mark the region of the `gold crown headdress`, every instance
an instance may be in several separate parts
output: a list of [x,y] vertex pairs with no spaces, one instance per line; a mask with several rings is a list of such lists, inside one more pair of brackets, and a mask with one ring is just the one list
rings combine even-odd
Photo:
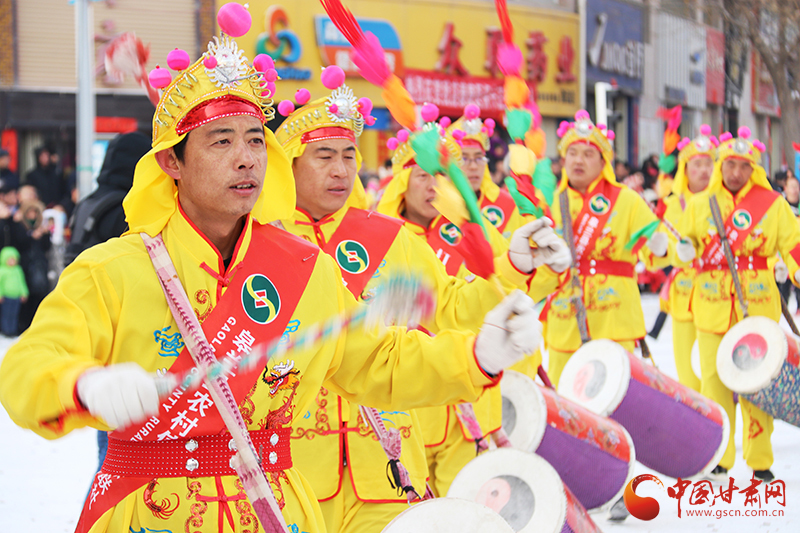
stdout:
[[604,159],[609,163],[613,161],[614,153],[611,143],[614,139],[615,135],[613,131],[607,130],[606,126],[602,124],[594,125],[591,120],[588,112],[584,110],[579,110],[575,115],[575,122],[562,121],[557,131],[558,135],[561,139],[558,145],[558,150],[561,156],[564,157],[569,146],[576,142],[582,142],[594,145],[601,153]]
[[[437,124],[436,120],[439,114],[439,108],[433,104],[424,104],[421,110],[423,125],[418,131],[428,131],[434,128],[438,129],[442,146],[453,158],[457,159],[461,157],[461,151],[459,141],[453,135],[449,135],[447,129],[451,124],[449,117],[442,117]],[[394,174],[398,174],[402,170],[415,164],[414,159],[416,155],[411,145],[409,129],[401,129],[398,134],[387,141],[387,147],[394,152],[392,158],[392,169]]]
[[761,154],[766,150],[766,146],[759,140],[749,140],[752,134],[750,128],[743,126],[738,129],[738,137],[734,138],[730,132],[723,133],[719,138],[718,157],[719,161],[732,157],[736,157],[750,161],[754,165],[760,164]]
[[678,158],[679,162],[685,162],[699,155],[707,155],[713,158],[717,147],[719,146],[719,142],[715,136],[711,135],[711,126],[704,124],[700,128],[700,135],[694,139],[684,138],[676,145],[679,151]]
[[478,146],[486,152],[490,147],[490,137],[494,131],[495,123],[493,119],[480,120],[480,108],[474,104],[468,104],[464,109],[464,114],[447,128],[447,133],[455,138],[456,141],[461,141],[460,145],[467,143]]

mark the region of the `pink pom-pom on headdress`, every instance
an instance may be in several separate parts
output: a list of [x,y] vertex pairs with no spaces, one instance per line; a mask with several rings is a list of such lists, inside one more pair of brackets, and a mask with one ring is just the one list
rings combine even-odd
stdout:
[[738,130],[738,136],[743,139],[749,139],[751,135],[751,131],[749,127],[745,126],[741,126]]
[[614,131],[608,130],[606,134],[606,136],[609,141],[613,141],[615,139],[615,135]]
[[393,137],[389,139],[388,140],[386,144],[386,145],[388,149],[393,151],[397,149],[399,145],[399,142],[397,138]]
[[275,68],[268,68],[263,74],[265,80],[269,82],[273,82],[277,80],[278,76],[277,71]]
[[519,69],[522,64],[522,53],[517,45],[511,43],[501,42],[497,47],[497,53],[495,57],[497,58],[497,65],[504,76],[519,76]]
[[681,150],[688,145],[691,141],[689,138],[685,137],[681,139],[681,140],[677,145],[678,150]]
[[725,132],[719,136],[719,142],[724,142],[733,138],[733,137],[732,133],[728,132]]
[[287,116],[294,112],[295,108],[294,103],[290,100],[282,100],[278,105],[278,112],[283,116]]
[[157,65],[155,69],[151,70],[148,76],[148,79],[152,87],[159,89],[163,88],[169,85],[172,79],[170,72],[166,69],[161,68]]
[[229,3],[220,7],[217,16],[217,21],[221,30],[228,35],[234,37],[240,37],[246,34],[249,30],[252,24],[252,20],[250,14],[246,8],[240,4],[236,3]]
[[408,130],[402,129],[396,135],[397,139],[400,143],[404,143],[408,140],[409,134]]
[[480,116],[480,107],[475,104],[468,104],[464,109],[464,117],[469,120],[477,118]]
[[603,131],[607,129],[607,126],[604,124],[597,124],[596,126],[599,130]]
[[210,70],[215,69],[217,65],[217,60],[215,56],[212,55],[206,56],[203,61],[204,67]]
[[584,110],[580,110],[575,113],[575,119],[576,121],[583,120],[589,120],[590,118],[588,111]]
[[710,136],[709,139],[712,144],[716,147],[720,146],[719,145],[719,140],[715,137],[717,136]]
[[264,84],[264,89],[261,94],[263,96],[274,97],[276,90],[276,86],[274,82],[266,82],[265,86]]
[[706,124],[702,124],[700,128],[700,134],[705,136],[709,136],[711,133],[711,127]]
[[496,127],[496,123],[494,119],[490,118],[487,118],[484,122],[485,126],[490,130],[492,130]]
[[330,90],[334,90],[340,87],[344,83],[345,77],[344,71],[339,67],[335,65],[332,65],[327,67],[322,71],[320,79],[325,87]]
[[339,110],[338,107],[338,105],[334,103],[335,104],[331,104],[328,108],[328,111],[333,114],[337,114]]
[[557,132],[558,137],[562,137],[567,133],[571,126],[570,123],[566,121],[562,121],[559,125]]
[[177,71],[181,71],[185,69],[190,65],[191,61],[188,53],[181,49],[175,48],[174,50],[170,51],[167,57],[167,63],[170,68]]
[[265,72],[270,69],[274,69],[274,61],[269,55],[265,54],[257,54],[253,60],[253,65],[257,71],[261,72]]
[[442,128],[446,128],[449,127],[452,122],[450,118],[446,116],[443,116],[439,121],[439,123]]
[[465,135],[464,131],[459,129],[455,129],[452,133],[453,138],[458,142],[460,142],[462,138],[463,139]]
[[301,88],[296,91],[295,96],[295,101],[300,105],[305,105],[310,99],[310,92],[306,88]]
[[424,122],[433,122],[438,118],[439,114],[439,108],[435,104],[427,103],[422,106],[421,111],[421,116]]
[[371,116],[368,116],[364,119],[367,126],[373,126],[377,120],[376,117],[369,115]]
[[753,146],[758,150],[761,152],[765,152],[766,146],[762,142],[758,140],[754,140],[753,142]]
[[373,108],[373,103],[368,97],[363,97],[358,100],[358,108],[360,113],[365,117],[369,116]]

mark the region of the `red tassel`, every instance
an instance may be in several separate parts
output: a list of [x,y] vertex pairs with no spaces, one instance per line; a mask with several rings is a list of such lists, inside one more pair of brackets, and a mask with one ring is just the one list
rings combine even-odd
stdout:
[[497,13],[501,24],[504,40],[506,43],[513,43],[513,25],[509,17],[506,0],[495,0]]
[[467,269],[472,273],[482,278],[486,279],[494,273],[494,259],[492,249],[489,243],[484,236],[482,228],[478,224],[469,222],[459,226],[462,233],[462,238],[457,247],[459,251],[464,259]]
[[353,14],[342,4],[341,0],[321,0],[321,1],[326,12],[330,17],[332,21],[345,37],[352,46],[357,47],[366,40],[364,34]]

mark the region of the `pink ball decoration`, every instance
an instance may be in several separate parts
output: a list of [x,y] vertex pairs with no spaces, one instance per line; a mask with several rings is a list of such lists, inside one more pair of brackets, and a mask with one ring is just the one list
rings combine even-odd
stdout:
[[386,145],[388,149],[393,151],[397,149],[399,145],[399,142],[397,138],[392,137],[387,141]]
[[295,96],[295,101],[300,105],[305,105],[310,99],[310,93],[306,88],[301,88],[296,91]]
[[264,89],[261,94],[264,96],[272,97],[275,95],[276,87],[275,83],[273,82],[267,82],[264,87]]
[[204,67],[210,70],[211,70],[215,69],[217,65],[217,60],[215,56],[210,55],[206,57],[203,61]]
[[732,133],[728,132],[724,132],[726,133],[721,134],[719,138],[720,143],[721,142],[724,142],[733,138],[733,137]]
[[374,125],[376,121],[376,117],[370,115],[365,118],[365,121],[366,125],[370,126]]
[[232,37],[240,37],[246,34],[252,26],[252,20],[249,12],[243,5],[236,3],[229,3],[222,6],[219,10],[217,16],[217,21],[222,31]]
[[494,119],[490,118],[487,118],[484,122],[485,126],[490,130],[492,130],[496,127],[496,123]]
[[608,139],[608,140],[612,141],[615,139],[615,135],[614,131],[609,130],[606,135]]
[[369,116],[373,108],[373,103],[368,97],[363,97],[358,100],[358,109],[362,116]]
[[440,119],[439,123],[442,128],[446,128],[450,126],[452,122],[450,118],[446,116],[445,116]]
[[344,83],[345,77],[345,73],[340,67],[333,65],[327,67],[322,71],[320,79],[325,87],[330,90],[336,89]]
[[402,143],[407,141],[408,140],[409,134],[408,130],[403,129],[398,132],[396,136],[399,142]]
[[464,109],[464,115],[466,119],[474,119],[479,117],[480,113],[480,107],[475,104],[468,104]]
[[327,109],[331,112],[330,113],[334,114],[338,113],[338,105],[334,104],[333,104]]
[[753,142],[753,146],[758,150],[762,152],[765,151],[766,147],[761,141],[757,140],[756,140],[754,141]]
[[684,137],[677,145],[678,150],[681,150],[690,143],[690,139]]
[[421,110],[421,114],[423,121],[428,122],[434,121],[438,118],[439,114],[439,108],[435,104],[427,103],[422,106]]
[[720,146],[719,145],[719,140],[714,136],[712,136],[709,138],[711,143],[716,147]]
[[172,79],[170,72],[166,69],[160,68],[159,66],[155,66],[157,67],[149,72],[148,79],[152,87],[159,89],[163,88],[169,85]]
[[751,136],[751,130],[747,126],[743,126],[738,129],[738,135],[740,138],[747,139]]
[[576,121],[584,119],[586,120],[590,119],[590,116],[587,110],[579,110],[575,115],[575,119]]
[[290,100],[282,100],[278,105],[278,111],[281,115],[286,116],[290,115],[295,109],[294,103]]
[[452,135],[455,140],[460,142],[464,137],[465,136],[465,132],[463,130],[457,129],[452,131]]
[[269,82],[273,82],[277,80],[278,76],[277,70],[273,68],[270,68],[263,72],[264,79]]
[[606,125],[601,123],[596,125],[597,128],[602,131],[607,129],[607,127]]
[[705,124],[701,125],[700,130],[701,135],[707,136],[711,134],[711,128],[708,124]]
[[167,63],[170,68],[177,71],[181,71],[187,68],[191,61],[189,55],[186,51],[176,48],[174,50],[170,51],[167,57]]
[[569,122],[567,121],[561,121],[559,125],[559,129],[564,128],[568,128],[569,126]]
[[253,60],[253,65],[257,71],[261,72],[265,72],[270,69],[274,68],[274,61],[269,55],[265,54],[257,54]]

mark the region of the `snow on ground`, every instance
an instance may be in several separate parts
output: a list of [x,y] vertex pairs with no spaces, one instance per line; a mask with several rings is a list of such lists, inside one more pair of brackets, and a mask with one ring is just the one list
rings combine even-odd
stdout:
[[[88,429],[76,431],[57,441],[48,441],[13,424],[4,409],[0,409],[0,531],[24,531],[28,533],[57,533],[74,531],[84,498],[97,465],[95,431]],[[637,489],[637,495],[654,497],[660,503],[660,514],[649,523],[630,517],[620,525],[606,521],[604,512],[592,513],[597,525],[607,533],[633,532],[637,533],[694,532],[749,533],[756,530],[763,533],[799,531],[800,513],[795,502],[800,503],[800,429],[776,420],[772,439],[775,459],[772,469],[777,478],[786,482],[786,507],[777,506],[772,499],[767,506],[761,489],[761,510],[770,514],[774,510],[783,511],[783,516],[758,516],[688,517],[686,511],[691,510],[740,512],[752,511],[754,507],[744,507],[745,494],[734,491],[732,504],[726,505],[718,499],[715,505],[689,505],[690,486],[682,500],[682,518],[677,517],[677,502],[654,482],[643,482]],[[659,369],[671,376],[676,376],[672,353],[671,324],[668,320],[657,340],[647,339]],[[730,473],[740,491],[748,486],[751,473],[741,457],[741,416],[737,415],[737,461]],[[643,305],[647,326],[651,327],[659,310],[656,295],[643,295]],[[0,354],[4,354],[12,342],[7,339],[0,339]],[[676,481],[657,474],[667,487],[674,485]],[[634,475],[649,473],[648,469],[637,464]]]

